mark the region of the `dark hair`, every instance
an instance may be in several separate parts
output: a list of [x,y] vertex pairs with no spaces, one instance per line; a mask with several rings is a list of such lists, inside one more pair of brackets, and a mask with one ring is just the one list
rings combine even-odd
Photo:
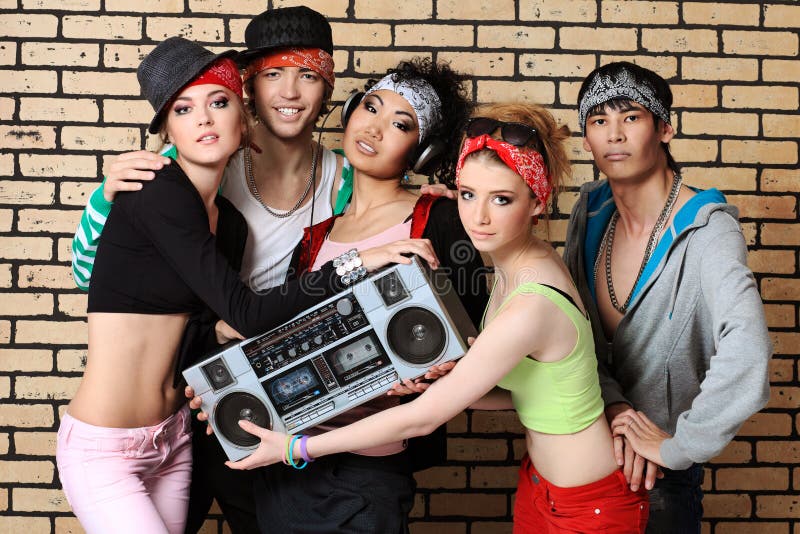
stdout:
[[[582,100],[584,96],[596,75],[618,78],[624,70],[631,74],[636,84],[646,85],[653,89],[656,97],[664,106],[668,112],[673,104],[673,94],[667,81],[655,72],[630,62],[622,61],[605,64],[595,69],[583,80],[578,95],[578,103]],[[625,111],[629,110],[634,101],[625,97],[618,97],[599,104],[588,110],[587,118],[593,115],[602,113],[607,108],[616,111]],[[669,168],[676,173],[680,171],[679,166],[671,154],[668,143],[661,143],[662,148],[665,152]],[[653,118],[656,130],[663,121],[649,110]]]
[[[448,63],[436,63],[428,58],[415,57],[408,61],[403,61],[394,68],[388,70],[386,74],[394,74],[393,79],[398,82],[422,79],[431,85],[438,95],[441,102],[442,121],[431,129],[429,136],[436,136],[443,142],[446,148],[444,155],[438,160],[437,165],[432,174],[440,183],[453,187],[461,135],[472,108],[464,82],[466,77],[452,69]],[[377,80],[370,80],[366,86],[366,90],[375,84]]]

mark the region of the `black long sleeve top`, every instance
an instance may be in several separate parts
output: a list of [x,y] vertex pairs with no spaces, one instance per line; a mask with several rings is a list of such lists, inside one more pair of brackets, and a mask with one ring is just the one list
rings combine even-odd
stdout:
[[330,264],[324,267],[320,276],[305,276],[256,295],[241,280],[217,245],[215,236],[210,232],[207,214],[201,197],[180,166],[176,163],[157,171],[157,179],[144,183],[141,191],[118,195],[103,232],[98,248],[89,295],[88,312],[165,314],[201,312],[205,303],[221,318],[244,335],[250,337],[280,324],[298,313],[343,289]]

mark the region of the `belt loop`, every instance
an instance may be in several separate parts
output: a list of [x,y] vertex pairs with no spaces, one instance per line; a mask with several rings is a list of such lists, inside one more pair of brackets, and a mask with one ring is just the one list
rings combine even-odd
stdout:
[[549,483],[546,479],[540,478],[541,482],[544,487],[547,502],[549,507],[554,511],[555,507],[555,502],[552,496],[551,492],[551,488]]
[[136,434],[135,429],[128,429],[126,439],[126,444],[123,453],[123,457],[134,457],[136,453],[134,451],[138,446],[136,439]]
[[159,450],[159,448],[157,442],[159,436],[163,434],[164,434],[164,428],[165,427],[161,426],[159,428],[155,429],[152,433],[152,443],[153,447],[155,450]]
[[141,441],[138,444],[137,454],[140,456],[144,453],[145,449],[148,444],[148,432],[146,428],[135,428],[134,431],[136,439]]
[[191,427],[191,412],[185,406],[178,411],[181,417],[181,423],[180,428],[183,433],[189,432]]

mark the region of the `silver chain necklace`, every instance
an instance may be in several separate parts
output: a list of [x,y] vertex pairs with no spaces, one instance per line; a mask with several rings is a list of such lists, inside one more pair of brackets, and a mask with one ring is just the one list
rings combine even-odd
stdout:
[[248,185],[250,191],[253,196],[269,214],[277,218],[286,218],[290,216],[298,210],[306,198],[311,188],[314,181],[316,172],[318,155],[318,150],[316,146],[312,146],[312,162],[306,187],[302,195],[293,207],[287,211],[282,213],[274,211],[264,202],[257,188],[253,172],[251,150],[249,146],[244,147],[244,154],[245,172]]
[[605,249],[605,270],[607,286],[611,303],[616,310],[623,314],[627,311],[635,289],[639,281],[647,263],[656,247],[661,233],[676,203],[682,182],[681,176],[675,172],[671,189],[664,206],[649,236],[643,259],[636,278],[629,294],[624,304],[620,305],[613,287],[611,268],[611,258],[616,225],[619,218],[619,211],[615,210],[603,236],[594,267],[594,278],[596,283],[600,260]]

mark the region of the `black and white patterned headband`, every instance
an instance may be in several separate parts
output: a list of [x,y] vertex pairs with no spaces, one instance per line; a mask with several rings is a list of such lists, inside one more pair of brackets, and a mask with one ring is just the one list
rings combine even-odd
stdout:
[[416,79],[405,81],[394,81],[394,74],[389,74],[376,83],[366,92],[365,96],[375,91],[382,90],[389,90],[395,92],[409,102],[414,111],[418,121],[419,129],[419,142],[421,143],[425,138],[442,120],[441,107],[441,102],[434,88],[426,81],[422,79]]
[[622,68],[617,76],[596,74],[590,84],[579,104],[579,123],[581,130],[584,134],[587,116],[590,110],[599,105],[616,98],[627,98],[643,106],[666,123],[670,125],[670,112],[667,106],[657,97],[653,88],[650,84],[637,81],[628,69]]

